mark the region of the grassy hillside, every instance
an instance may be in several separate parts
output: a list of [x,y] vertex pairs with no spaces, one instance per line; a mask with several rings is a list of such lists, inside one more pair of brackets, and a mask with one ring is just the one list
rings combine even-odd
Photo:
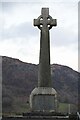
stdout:
[[[37,86],[38,80],[38,65],[36,65],[29,63],[25,63],[17,59],[15,59],[7,57],[2,57],[2,92],[2,101],[3,113],[9,112],[7,113],[21,113],[26,111],[31,108],[29,108],[29,96],[32,90]],[[80,79],[80,73],[77,72],[70,68],[69,67],[56,64],[52,64],[54,65],[51,65],[51,72],[52,84],[53,88],[55,88],[58,94],[58,99],[60,103],[67,103],[76,105],[78,101],[78,76]],[[67,109],[66,106],[67,105],[61,104],[59,106],[59,110],[63,110],[65,105],[65,109]],[[75,109],[76,111],[76,108]]]

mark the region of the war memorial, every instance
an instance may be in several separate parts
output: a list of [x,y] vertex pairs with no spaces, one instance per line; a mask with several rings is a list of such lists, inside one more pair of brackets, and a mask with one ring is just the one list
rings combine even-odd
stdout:
[[50,60],[50,40],[49,31],[52,27],[56,27],[57,25],[57,20],[52,18],[49,14],[49,8],[42,8],[41,11],[41,15],[36,19],[34,19],[34,26],[37,26],[39,28],[40,32],[40,50],[39,61],[38,78],[38,87],[34,88],[30,95],[30,110],[32,110],[26,113],[23,113],[21,117],[3,117],[2,120],[78,120],[80,119],[76,116],[64,115],[60,113],[58,113],[57,109],[58,105],[57,96],[57,91],[53,88],[52,87],[51,75]]

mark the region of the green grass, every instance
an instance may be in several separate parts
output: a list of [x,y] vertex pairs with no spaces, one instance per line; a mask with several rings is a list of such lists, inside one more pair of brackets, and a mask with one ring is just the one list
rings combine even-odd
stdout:
[[[10,116],[19,115],[23,115],[21,114],[29,111],[30,111],[30,107],[28,101],[27,103],[28,99],[24,97],[23,99],[23,96],[19,96],[21,97],[14,97],[13,103],[12,104],[12,108],[10,110],[6,110],[6,114],[5,112],[4,115]],[[67,103],[59,103],[58,110],[58,112],[65,113],[69,113],[69,104]],[[70,111],[73,112],[71,111],[76,110],[77,106],[76,108],[76,105],[72,104],[70,104]]]
[[27,103],[27,100],[16,99],[15,97],[13,107],[13,113],[14,111],[17,115],[18,113],[21,114],[30,110],[29,103]]
[[68,111],[73,112],[77,111],[77,105],[65,103],[59,103],[58,111],[64,113],[68,113],[70,112]]

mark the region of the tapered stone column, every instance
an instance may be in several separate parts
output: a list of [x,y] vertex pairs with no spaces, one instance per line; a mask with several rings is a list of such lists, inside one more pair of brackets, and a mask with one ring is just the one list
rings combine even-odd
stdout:
[[46,111],[44,112],[56,111],[56,106],[57,94],[55,90],[55,89],[52,88],[51,74],[50,61],[50,42],[49,31],[52,27],[57,25],[56,19],[53,19],[49,14],[49,8],[42,8],[41,15],[36,19],[34,19],[34,26],[37,26],[40,30],[40,50],[39,63],[38,78],[38,87],[33,90],[30,96],[30,104],[31,110],[36,111]]

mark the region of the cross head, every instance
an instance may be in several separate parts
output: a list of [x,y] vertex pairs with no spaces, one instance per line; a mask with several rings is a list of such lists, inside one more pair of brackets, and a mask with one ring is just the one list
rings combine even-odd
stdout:
[[41,15],[36,19],[34,19],[34,26],[37,26],[41,31],[43,27],[43,29],[46,29],[48,28],[50,30],[53,26],[57,26],[57,20],[52,18],[49,14],[49,8],[42,8]]

